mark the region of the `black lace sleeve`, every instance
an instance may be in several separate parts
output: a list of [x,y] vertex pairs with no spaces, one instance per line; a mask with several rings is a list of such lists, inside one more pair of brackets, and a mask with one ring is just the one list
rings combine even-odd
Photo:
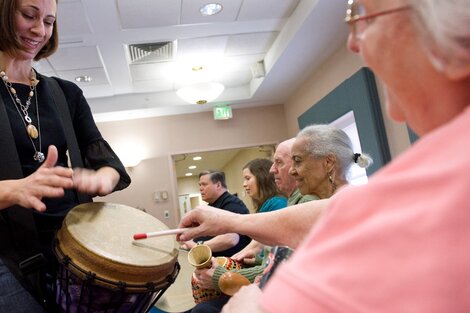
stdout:
[[86,151],[82,151],[85,164],[84,164],[86,168],[90,168],[96,170],[103,167],[108,166],[113,168],[119,172],[120,179],[117,185],[115,186],[114,191],[121,190],[125,188],[130,185],[131,180],[124,167],[122,163],[107,142],[103,139],[91,143],[87,148]]

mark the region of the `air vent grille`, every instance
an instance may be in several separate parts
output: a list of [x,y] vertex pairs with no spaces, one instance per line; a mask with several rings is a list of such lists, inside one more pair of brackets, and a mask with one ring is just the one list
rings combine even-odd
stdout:
[[159,42],[136,44],[132,44],[128,46],[129,50],[130,62],[132,64],[149,63],[158,62],[162,62],[172,60],[175,52],[175,42]]

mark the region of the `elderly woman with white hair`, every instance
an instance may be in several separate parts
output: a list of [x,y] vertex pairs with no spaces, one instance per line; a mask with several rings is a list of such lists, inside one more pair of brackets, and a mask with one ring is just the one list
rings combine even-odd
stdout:
[[295,178],[297,186],[302,194],[316,195],[321,199],[328,199],[342,187],[348,185],[348,175],[352,165],[357,165],[362,168],[365,168],[372,164],[372,159],[366,154],[358,153],[354,153],[352,143],[347,134],[342,130],[334,126],[322,124],[308,126],[301,130],[297,135],[291,151],[292,157],[292,165],[289,173]]
[[[388,115],[396,121],[405,122],[421,137],[409,150],[395,159],[373,176],[366,186],[348,186],[329,200],[315,201],[285,209],[277,213],[223,223],[208,210],[193,212],[182,220],[181,226],[199,225],[181,236],[186,237],[199,232],[216,232],[235,231],[250,235],[260,241],[283,241],[274,230],[275,228],[283,239],[303,231],[302,225],[310,224],[311,231],[287,263],[280,267],[262,291],[255,286],[242,288],[224,308],[224,312],[467,312],[470,307],[470,254],[466,253],[470,239],[468,190],[470,185],[470,138],[470,6],[468,0],[349,0],[346,21],[350,27],[348,46],[350,50],[359,54],[385,86]],[[316,210],[323,210],[321,217],[313,228],[316,217],[307,217],[310,208],[310,216]]]

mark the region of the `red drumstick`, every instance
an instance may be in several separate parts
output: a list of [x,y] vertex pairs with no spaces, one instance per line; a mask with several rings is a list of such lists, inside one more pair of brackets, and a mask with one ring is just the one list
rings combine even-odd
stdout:
[[142,233],[134,234],[133,239],[136,240],[144,239],[152,237],[169,235],[178,234],[182,233],[188,229],[189,228],[177,228],[179,229],[174,229],[158,231],[154,232]]

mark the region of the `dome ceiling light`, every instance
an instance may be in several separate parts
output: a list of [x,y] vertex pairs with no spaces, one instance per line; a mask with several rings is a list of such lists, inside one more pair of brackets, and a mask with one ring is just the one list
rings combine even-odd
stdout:
[[176,93],[180,98],[189,103],[194,104],[205,104],[214,100],[220,96],[224,89],[224,85],[220,83],[214,82],[203,82],[191,85],[178,89]]
[[217,3],[208,3],[201,7],[199,11],[200,11],[201,15],[206,16],[211,16],[216,14],[222,11],[223,10],[223,6],[221,4]]

